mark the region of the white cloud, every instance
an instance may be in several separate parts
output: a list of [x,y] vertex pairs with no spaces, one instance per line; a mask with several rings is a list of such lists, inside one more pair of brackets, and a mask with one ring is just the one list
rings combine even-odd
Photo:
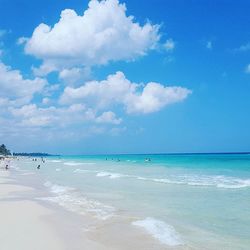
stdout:
[[246,73],[249,74],[250,74],[250,64],[248,64],[245,70]]
[[34,75],[36,76],[40,76],[41,77],[45,76],[50,73],[57,70],[56,66],[53,64],[46,62],[47,63],[40,65],[42,66],[36,67],[32,66],[32,70]]
[[122,120],[121,118],[116,118],[115,112],[114,114],[112,111],[106,111],[108,112],[104,112],[103,114],[96,118],[96,122],[99,123],[104,123],[119,124],[123,121]]
[[179,102],[185,99],[191,92],[191,91],[185,88],[179,87],[165,87],[159,83],[151,82],[144,87],[142,93],[138,94],[135,93],[128,95],[125,101],[126,108],[128,113],[144,113],[144,114],[158,111],[162,108],[170,104]]
[[49,104],[50,100],[49,98],[45,97],[42,99],[42,104],[46,105]]
[[[91,0],[86,11],[82,15],[78,15],[74,10],[68,9],[63,10],[59,21],[52,27],[42,23],[36,27],[31,38],[25,43],[25,52],[44,60],[39,73],[45,73],[56,69],[61,70],[64,68],[71,68],[79,65],[88,66],[101,64],[105,64],[111,61],[124,60],[131,60],[144,55],[150,50],[155,48],[160,38],[159,29],[159,25],[153,25],[148,22],[142,26],[136,22],[132,16],[126,16],[126,8],[125,4],[120,4],[118,0]],[[20,43],[25,42],[25,39],[21,38]]]
[[166,87],[159,83],[151,82],[145,85],[134,83],[128,80],[122,72],[117,72],[116,74],[108,76],[106,80],[100,81],[91,81],[78,88],[66,87],[60,101],[62,104],[77,103],[92,103],[92,106],[99,110],[115,104],[119,104],[123,105],[127,113],[144,113],[144,114],[158,111],[162,108],[170,104],[182,101],[192,92],[184,87]]
[[50,96],[57,92],[60,88],[60,84],[51,84],[49,85],[48,85],[44,88],[43,93],[44,96]]
[[48,82],[44,79],[40,78],[30,79],[24,79],[24,78],[19,70],[14,70],[10,67],[0,62],[0,99],[5,100],[6,104],[15,104],[20,105],[26,103],[27,103],[32,99],[34,94],[36,93],[40,93]]
[[30,38],[24,37],[20,37],[19,39],[18,37],[17,44],[20,45],[25,44],[29,39]]
[[91,69],[88,67],[81,68],[75,67],[76,68],[67,69],[63,69],[59,74],[59,79],[63,80],[67,85],[74,85],[78,84],[84,80],[88,79],[90,77],[91,73]]
[[173,39],[169,39],[167,40],[166,41],[164,45],[163,45],[166,51],[170,52],[174,50],[175,46],[175,41],[174,43]]
[[87,109],[84,105],[80,104],[71,105],[71,106],[63,108],[57,108],[53,106],[46,108],[41,108],[34,104],[23,105],[21,108],[8,108],[14,117],[19,118],[18,122],[22,125],[30,127],[41,127],[54,125],[58,127],[62,127],[67,126],[71,124],[80,123],[91,119],[95,117],[93,112]]
[[103,112],[100,116],[97,116],[95,111],[89,108],[82,104],[73,104],[67,107],[58,107],[52,106],[44,108],[39,107],[35,104],[30,104],[17,108],[9,107],[10,112],[16,120],[17,124],[28,127],[47,127],[54,126],[58,128],[63,127],[67,127],[73,124],[78,124],[82,125],[88,122],[104,124],[112,124],[119,125],[122,121],[121,119],[116,117],[116,114],[110,111]]
[[132,83],[126,79],[124,74],[121,72],[117,72],[116,74],[107,76],[107,79],[99,82],[97,81],[91,81],[78,88],[66,87],[62,96],[60,100],[62,104],[66,104],[70,103],[86,101],[93,104],[97,109],[104,108],[108,106],[112,103],[119,103],[124,99],[124,95],[126,95],[129,93],[133,93],[136,91],[137,85]]

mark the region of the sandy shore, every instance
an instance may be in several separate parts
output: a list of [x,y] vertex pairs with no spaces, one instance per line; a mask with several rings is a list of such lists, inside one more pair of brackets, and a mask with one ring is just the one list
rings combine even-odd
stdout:
[[13,184],[8,184],[10,181],[8,172],[1,169],[0,172],[0,187],[1,185],[0,194],[0,222],[1,220],[0,229],[0,235],[1,249],[6,250],[19,250],[24,249],[45,250],[43,249],[52,250],[64,250],[64,243],[56,232],[43,218],[44,217],[53,215],[53,211],[46,208],[33,201],[19,199],[19,195],[32,191],[31,188]]

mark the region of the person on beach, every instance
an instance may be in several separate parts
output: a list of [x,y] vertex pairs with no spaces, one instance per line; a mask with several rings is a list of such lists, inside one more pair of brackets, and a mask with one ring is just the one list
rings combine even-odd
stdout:
[[5,169],[8,170],[9,168],[8,164],[6,164]]
[[40,169],[40,165],[39,166],[38,164],[37,169]]

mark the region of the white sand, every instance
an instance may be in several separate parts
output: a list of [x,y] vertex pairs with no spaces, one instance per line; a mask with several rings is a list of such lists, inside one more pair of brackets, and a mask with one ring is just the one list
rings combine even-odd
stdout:
[[0,242],[2,250],[45,250],[43,249],[52,250],[62,250],[64,249],[62,240],[58,236],[56,232],[42,217],[52,214],[53,212],[35,202],[27,200],[18,200],[18,193],[29,191],[31,188],[20,186],[19,185],[3,184],[6,180],[2,178],[8,175],[1,168],[0,173],[0,198],[1,196],[0,205]]

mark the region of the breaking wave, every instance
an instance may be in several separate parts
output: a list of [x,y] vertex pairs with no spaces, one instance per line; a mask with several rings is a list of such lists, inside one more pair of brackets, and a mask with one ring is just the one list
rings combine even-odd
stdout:
[[149,217],[145,219],[132,222],[132,225],[143,228],[146,232],[159,241],[163,244],[170,246],[175,246],[182,245],[183,243],[179,235],[172,226],[167,224],[163,221],[162,221]]
[[97,219],[106,220],[110,218],[114,215],[115,211],[115,208],[111,206],[106,205],[98,201],[89,199],[85,197],[79,192],[74,188],[70,187],[53,184],[49,182],[44,183],[44,185],[49,188],[51,193],[55,195],[51,197],[38,198],[44,200],[45,200],[56,203],[70,211],[79,213],[84,215],[87,214],[91,215]]

